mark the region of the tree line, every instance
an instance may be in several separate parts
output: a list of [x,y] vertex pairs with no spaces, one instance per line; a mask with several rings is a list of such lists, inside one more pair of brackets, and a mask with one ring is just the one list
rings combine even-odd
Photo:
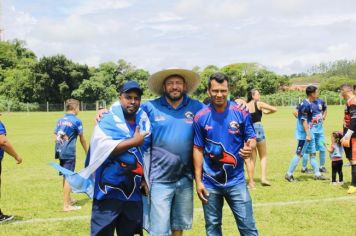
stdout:
[[[76,98],[84,102],[94,102],[98,100],[112,101],[116,99],[119,89],[126,80],[136,80],[144,89],[144,98],[150,98],[155,97],[147,88],[147,80],[150,74],[147,70],[138,68],[125,60],[120,59],[116,62],[109,61],[94,67],[74,62],[63,55],[55,55],[38,58],[35,53],[26,47],[24,41],[14,40],[0,43],[0,102],[9,101],[13,103],[61,103],[71,97]],[[335,80],[339,80],[340,76],[346,80],[355,79],[356,73],[356,61],[339,61],[332,64],[324,64],[314,68],[313,73],[288,76],[277,74],[256,63],[239,63],[227,65],[220,68],[214,65],[201,68],[197,66],[192,69],[201,75],[202,82],[193,97],[200,99],[206,98],[206,94],[208,77],[213,73],[219,71],[227,74],[231,79],[231,96],[236,97],[245,96],[248,90],[256,88],[266,95],[276,93],[292,83],[295,78],[318,76],[324,79],[329,78],[326,89],[331,90],[336,89],[331,86],[335,84]]]

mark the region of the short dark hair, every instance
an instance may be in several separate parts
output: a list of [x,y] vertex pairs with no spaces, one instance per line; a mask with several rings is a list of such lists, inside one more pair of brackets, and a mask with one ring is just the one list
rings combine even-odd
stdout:
[[316,92],[317,88],[317,87],[313,85],[309,85],[308,87],[307,85],[306,91],[306,95],[309,96],[313,93]]
[[80,104],[78,100],[74,99],[71,98],[71,99],[66,100],[65,104],[66,106],[66,111],[73,111],[80,106],[78,105]]
[[217,82],[221,84],[222,83],[226,80],[229,85],[229,77],[226,75],[220,72],[217,72],[209,76],[208,83],[208,89],[212,88],[211,87],[211,82],[212,80],[216,80]]

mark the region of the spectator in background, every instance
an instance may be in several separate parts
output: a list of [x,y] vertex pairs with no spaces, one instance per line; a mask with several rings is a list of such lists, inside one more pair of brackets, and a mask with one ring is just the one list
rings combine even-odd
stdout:
[[[17,153],[13,147],[9,140],[6,136],[7,132],[5,127],[3,123],[0,120],[0,199],[1,197],[1,181],[2,165],[2,161],[4,156],[4,152],[5,152],[11,156],[16,160],[17,164],[21,164],[22,163],[22,159]],[[1,208],[0,211],[0,224],[6,221],[13,219],[13,216],[11,215],[6,215],[2,213]]]
[[[75,168],[76,158],[76,141],[78,136],[79,136],[81,144],[86,154],[87,152],[87,144],[85,138],[83,134],[83,128],[81,120],[76,117],[79,112],[79,101],[74,99],[68,99],[65,104],[66,104],[66,112],[65,116],[59,119],[54,130],[55,144],[55,158],[59,160],[61,166],[73,172]],[[82,207],[74,205],[76,200],[71,199],[70,195],[71,191],[71,187],[64,177],[63,178],[64,204],[64,211],[68,212],[69,211],[78,210]]]
[[356,97],[353,92],[353,88],[349,85],[342,85],[340,89],[340,94],[346,101],[345,118],[344,135],[341,142],[344,147],[349,148],[350,154],[349,158],[351,166],[351,184],[348,189],[347,193],[352,194],[356,193],[356,149],[354,148],[356,144],[356,132],[355,134],[356,128]]
[[253,89],[248,91],[247,98],[247,104],[249,112],[250,112],[253,124],[256,134],[256,138],[257,144],[255,149],[253,149],[252,156],[250,159],[245,159],[249,180],[248,184],[251,189],[255,187],[254,178],[254,174],[257,152],[259,156],[261,165],[261,186],[271,186],[270,182],[267,179],[267,152],[266,139],[264,130],[263,126],[261,122],[262,118],[262,114],[271,114],[277,111],[277,108],[266,103],[260,100],[260,94],[257,89]]

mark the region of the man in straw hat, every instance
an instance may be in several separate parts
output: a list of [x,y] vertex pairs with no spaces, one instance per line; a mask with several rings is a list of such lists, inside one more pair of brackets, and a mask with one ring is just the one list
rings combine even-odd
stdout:
[[149,89],[160,97],[141,105],[148,115],[152,125],[151,150],[149,158],[149,162],[145,161],[145,170],[148,175],[147,180],[150,186],[150,194],[147,214],[149,218],[150,226],[146,225],[147,229],[152,236],[157,235],[182,235],[184,230],[191,228],[193,215],[193,167],[192,160],[193,138],[193,120],[195,113],[203,107],[202,103],[189,97],[186,93],[193,93],[198,87],[200,82],[200,78],[198,74],[192,71],[183,69],[167,69],[153,74],[148,80],[148,85]]

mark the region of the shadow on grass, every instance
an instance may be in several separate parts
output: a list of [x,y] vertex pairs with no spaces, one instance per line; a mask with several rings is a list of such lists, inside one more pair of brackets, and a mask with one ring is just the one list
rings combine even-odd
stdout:
[[81,206],[83,206],[86,205],[89,201],[91,205],[92,199],[86,198],[84,199],[78,200],[76,203],[76,205]]
[[344,182],[343,186],[342,184],[341,187],[344,189],[348,189],[351,184],[351,181],[347,181],[349,182]]

